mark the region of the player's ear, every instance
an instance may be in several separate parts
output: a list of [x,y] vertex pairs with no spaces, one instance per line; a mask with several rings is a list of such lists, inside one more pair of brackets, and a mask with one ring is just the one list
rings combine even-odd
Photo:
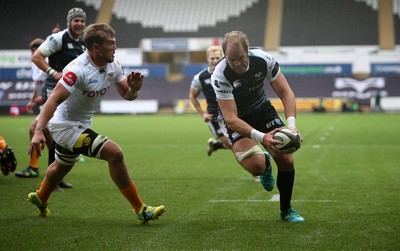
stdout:
[[100,46],[101,48],[100,44],[94,43],[92,47],[93,50],[96,51],[100,50]]

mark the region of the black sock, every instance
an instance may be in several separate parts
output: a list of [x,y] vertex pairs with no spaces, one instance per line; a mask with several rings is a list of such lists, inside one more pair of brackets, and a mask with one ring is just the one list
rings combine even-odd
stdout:
[[51,165],[55,160],[55,142],[53,142],[51,146],[48,150],[48,164],[50,167],[50,163]]
[[220,149],[224,148],[223,144],[221,144],[223,143],[219,141],[217,142],[213,145],[214,149]]
[[278,171],[277,182],[277,186],[280,192],[280,208],[281,212],[283,212],[287,210],[292,206],[290,204],[291,200],[293,187],[295,174],[295,170],[291,171],[293,172],[286,172]]
[[264,152],[265,158],[265,169],[266,167],[264,174],[266,172],[271,164],[271,158],[268,158],[268,153]]

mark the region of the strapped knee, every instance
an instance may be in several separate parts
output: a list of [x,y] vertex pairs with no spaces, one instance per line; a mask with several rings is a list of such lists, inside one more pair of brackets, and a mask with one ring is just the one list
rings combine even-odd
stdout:
[[242,160],[253,155],[260,155],[264,154],[264,153],[259,145],[254,145],[254,146],[247,150],[243,152],[236,152],[235,155],[239,162],[242,162]]

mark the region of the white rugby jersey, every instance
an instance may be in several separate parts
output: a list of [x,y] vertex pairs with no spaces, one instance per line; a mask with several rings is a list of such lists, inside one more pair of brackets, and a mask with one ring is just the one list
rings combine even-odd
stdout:
[[44,72],[34,64],[33,63],[31,69],[32,75],[32,79],[34,82],[43,81],[47,78],[47,74]]
[[50,121],[52,123],[77,122],[87,128],[91,125],[93,116],[97,109],[103,96],[105,95],[111,85],[121,81],[126,78],[120,64],[116,60],[112,63],[108,63],[105,68],[101,68],[93,64],[87,51],[86,51],[65,67],[63,71],[63,77],[59,80],[58,84],[62,84],[71,94],[64,102],[59,105],[53,117]]

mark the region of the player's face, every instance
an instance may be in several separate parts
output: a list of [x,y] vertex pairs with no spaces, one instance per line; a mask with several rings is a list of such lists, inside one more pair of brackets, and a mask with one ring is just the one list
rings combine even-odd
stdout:
[[70,27],[70,31],[75,38],[78,38],[82,33],[85,27],[85,19],[84,19],[80,17],[76,17],[71,20]]
[[100,58],[101,56],[102,61],[109,63],[112,63],[114,60],[115,51],[117,47],[116,46],[116,39],[111,37],[107,37],[103,43],[100,47],[99,52]]
[[217,63],[221,58],[222,56],[220,52],[216,51],[214,52],[210,52],[207,58],[208,63],[211,70],[212,72],[214,68]]
[[247,70],[249,65],[249,60],[248,53],[243,47],[241,44],[231,44],[229,45],[228,45],[226,50],[226,54],[225,54],[227,62],[232,69],[233,70],[238,74],[240,75],[244,74]]

